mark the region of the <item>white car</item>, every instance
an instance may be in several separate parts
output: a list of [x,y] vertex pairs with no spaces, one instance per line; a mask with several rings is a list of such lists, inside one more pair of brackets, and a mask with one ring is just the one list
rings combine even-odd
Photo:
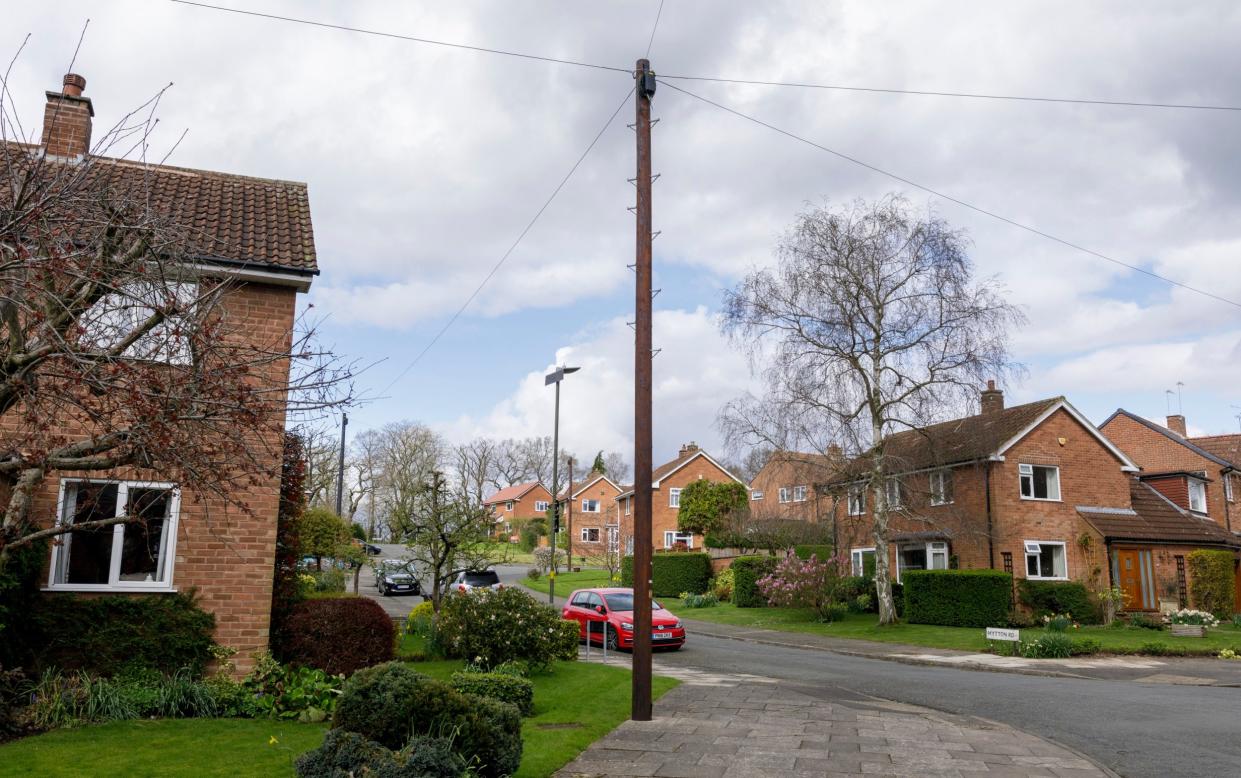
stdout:
[[493,569],[483,571],[466,571],[461,573],[448,585],[448,592],[466,592],[478,588],[489,588],[497,591],[505,587],[500,581],[497,573]]

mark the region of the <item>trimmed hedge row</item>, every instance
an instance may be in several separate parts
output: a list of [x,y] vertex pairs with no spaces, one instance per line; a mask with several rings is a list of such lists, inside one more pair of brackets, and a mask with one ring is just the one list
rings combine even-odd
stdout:
[[1012,586],[1012,575],[1001,571],[991,570],[906,570],[903,575],[905,616],[910,623],[975,627],[1005,626],[1008,622],[1011,608]]
[[831,559],[834,553],[834,547],[830,544],[798,544],[793,546],[793,550],[796,556],[803,560],[807,560],[813,555],[821,562],[826,562]]
[[1234,556],[1230,551],[1199,549],[1189,553],[1186,558],[1190,575],[1189,595],[1191,604],[1194,608],[1210,612],[1220,618],[1227,618],[1233,611],[1235,588]]
[[730,566],[734,574],[733,601],[734,605],[739,608],[762,607],[767,606],[767,601],[757,587],[757,580],[774,572],[779,560],[771,556],[743,556],[735,559]]
[[1052,582],[1023,579],[1018,582],[1018,595],[1021,603],[1032,610],[1036,619],[1049,614],[1069,614],[1077,621],[1090,624],[1099,623],[1100,619],[1097,607],[1084,584],[1073,582]]
[[[712,574],[711,560],[707,553],[665,553],[652,555],[652,595],[658,597],[678,597],[681,593],[702,594],[708,590]],[[633,587],[633,556],[627,556],[622,559],[621,570],[621,580],[623,586]]]

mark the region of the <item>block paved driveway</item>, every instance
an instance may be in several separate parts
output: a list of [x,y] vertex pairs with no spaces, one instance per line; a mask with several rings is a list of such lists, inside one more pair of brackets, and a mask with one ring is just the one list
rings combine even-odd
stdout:
[[1081,755],[1042,739],[997,723],[862,697],[847,701],[828,701],[791,690],[786,684],[756,676],[677,670],[661,666],[658,672],[679,676],[683,684],[658,700],[652,722],[627,722],[594,744],[557,774],[558,778],[586,776],[663,776],[745,778],[812,776],[1101,776],[1112,775]]

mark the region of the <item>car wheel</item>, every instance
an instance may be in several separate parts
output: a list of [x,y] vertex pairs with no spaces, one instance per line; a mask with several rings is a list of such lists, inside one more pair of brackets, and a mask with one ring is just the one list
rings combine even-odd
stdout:
[[610,651],[618,651],[620,647],[619,644],[619,638],[618,633],[614,630],[609,630],[606,638],[607,648]]

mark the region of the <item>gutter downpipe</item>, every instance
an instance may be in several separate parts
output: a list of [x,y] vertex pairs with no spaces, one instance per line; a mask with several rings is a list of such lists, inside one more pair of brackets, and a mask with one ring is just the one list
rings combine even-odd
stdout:
[[988,545],[989,565],[990,569],[995,569],[993,522],[992,497],[991,492],[991,470],[993,463],[988,459],[985,463],[984,476],[986,507],[987,533]]

